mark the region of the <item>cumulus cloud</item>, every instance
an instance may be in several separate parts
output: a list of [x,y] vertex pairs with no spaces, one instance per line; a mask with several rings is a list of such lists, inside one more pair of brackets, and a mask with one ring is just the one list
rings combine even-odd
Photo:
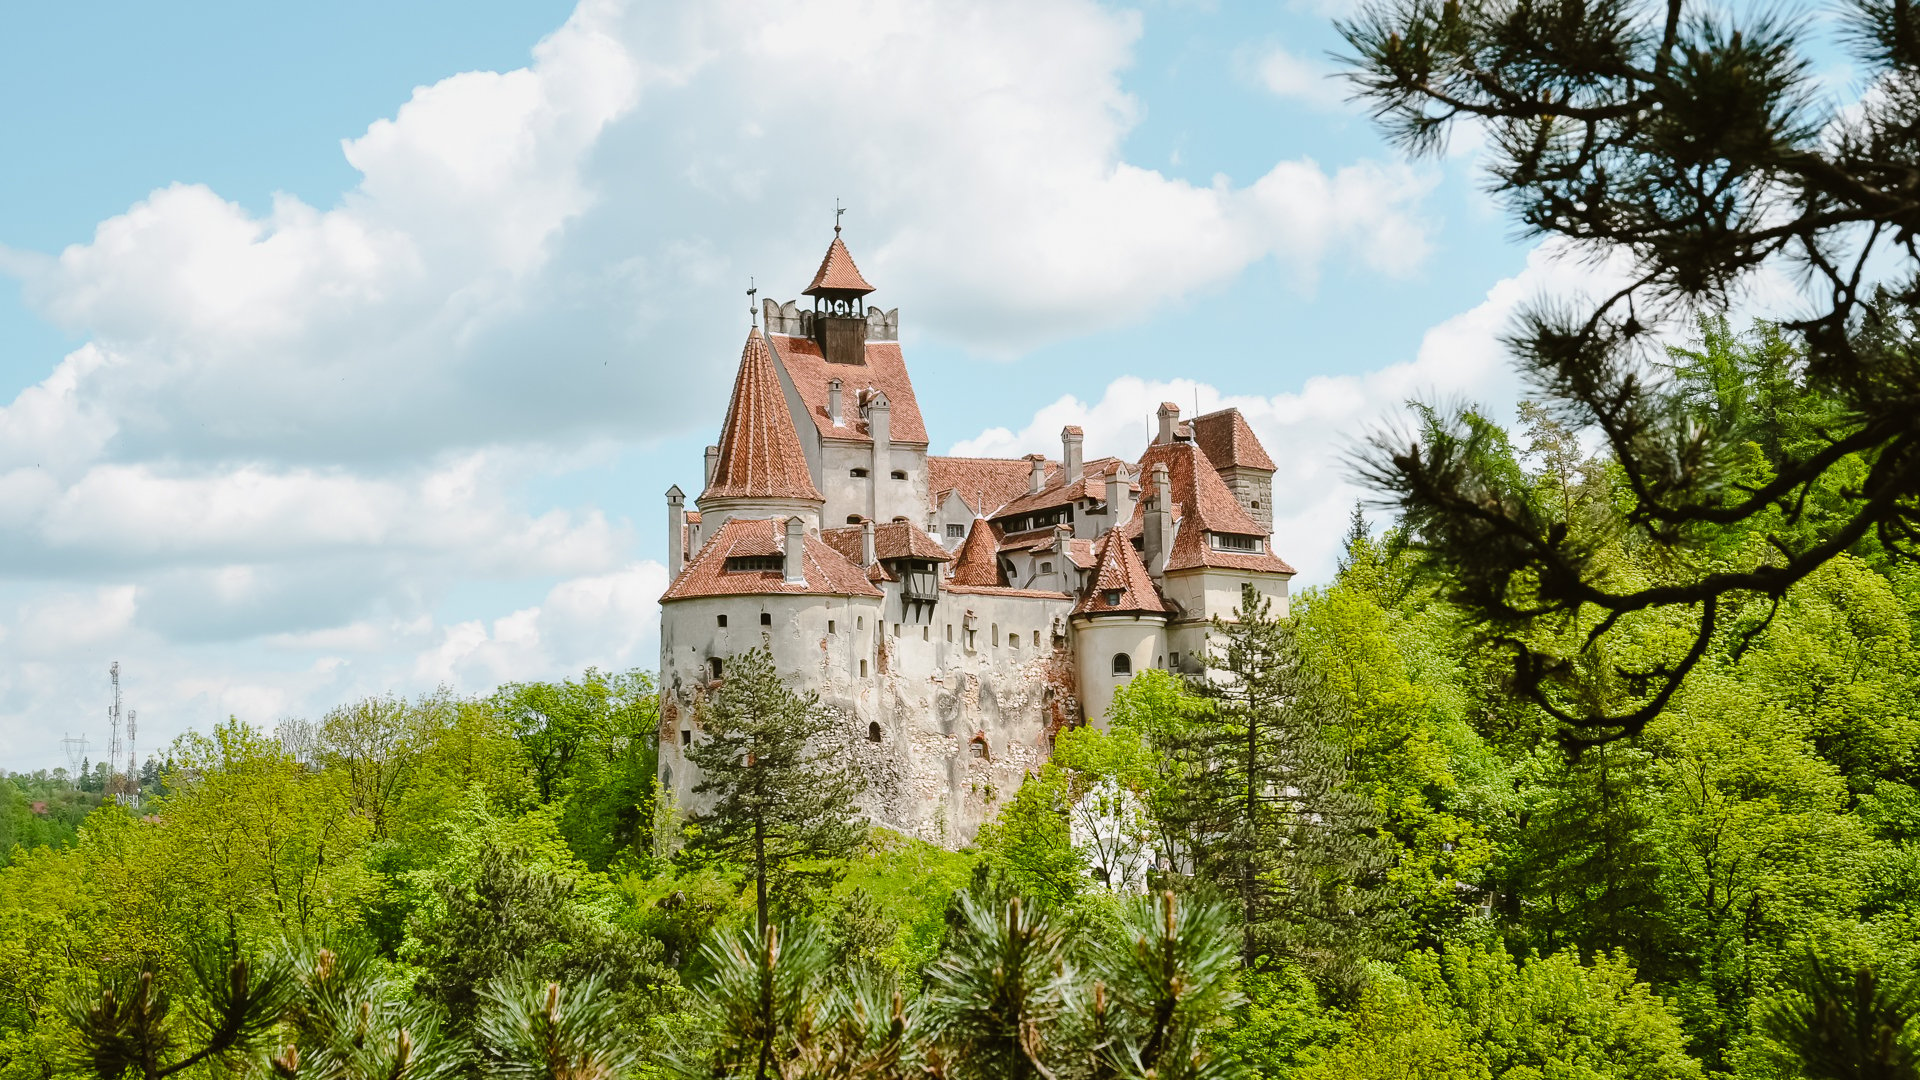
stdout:
[[[906,332],[994,354],[1140,318],[1270,261],[1303,290],[1329,265],[1397,275],[1421,265],[1430,245],[1419,207],[1436,174],[1381,162],[1277,160],[1259,174],[1195,184],[1128,161],[1123,148],[1143,109],[1121,84],[1142,30],[1139,16],[1082,0],[999,0],[955,7],[930,0],[817,0],[781,6],[585,0],[522,69],[458,74],[422,88],[341,148],[359,182],[328,207],[283,194],[257,213],[200,184],[162,187],[58,254],[0,250],[0,265],[44,317],[87,341],[0,410],[0,641],[30,661],[0,672],[0,756],[89,696],[114,649],[175,674],[155,693],[178,728],[235,712],[263,722],[365,689],[556,674],[583,661],[649,663],[657,591],[626,527],[592,506],[547,510],[537,489],[599,447],[654,443],[709,415],[731,375],[749,274],[782,299],[799,292],[820,256],[836,196],[853,205],[847,237],[884,304],[903,308]],[[539,604],[504,615],[443,614],[447,595],[478,582],[548,590]]]
[[1617,271],[1566,258],[1545,246],[1533,250],[1523,271],[1492,286],[1483,302],[1427,331],[1414,358],[1360,374],[1312,376],[1296,390],[1268,396],[1233,394],[1194,379],[1152,380],[1129,376],[1113,381],[1096,402],[1066,396],[1042,408],[1023,429],[992,428],[951,448],[956,455],[1013,456],[1036,451],[1058,454],[1059,429],[1071,423],[1084,428],[1088,457],[1111,454],[1134,460],[1151,438],[1152,416],[1160,401],[1197,402],[1203,413],[1234,406],[1242,411],[1280,468],[1274,479],[1275,549],[1301,572],[1301,585],[1330,580],[1348,515],[1357,500],[1371,501],[1375,496],[1357,485],[1349,462],[1366,434],[1395,424],[1409,400],[1467,401],[1481,405],[1497,418],[1509,418],[1522,390],[1500,339],[1520,306],[1542,295],[1589,295],[1617,277]]
[[1257,73],[1262,85],[1277,96],[1300,101],[1318,108],[1335,109],[1347,107],[1348,85],[1339,79],[1331,66],[1301,57],[1280,46],[1269,49],[1258,61]]

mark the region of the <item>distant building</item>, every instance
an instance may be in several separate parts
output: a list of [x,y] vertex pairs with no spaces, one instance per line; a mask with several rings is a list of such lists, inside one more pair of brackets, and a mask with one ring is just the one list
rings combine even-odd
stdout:
[[1292,568],[1270,549],[1274,464],[1237,409],[1181,420],[1176,404],[1160,405],[1157,433],[1137,460],[1083,459],[1081,429],[1063,429],[1060,460],[934,457],[898,340],[898,311],[868,307],[869,286],[837,232],[806,295],[814,304],[764,302],[764,327],[749,332],[718,444],[706,448],[705,487],[691,511],[677,485],[667,492],[671,584],[661,599],[661,778],[685,810],[697,808],[695,769],[681,751],[700,735],[698,703],[726,677],[725,658],[763,645],[797,688],[813,691],[845,718],[845,746],[872,780],[866,808],[876,823],[950,847],[966,842],[1047,756],[1061,727],[1102,722],[1116,688],[1147,668],[1201,671],[1210,618],[1230,615],[1250,582],[1285,613]]

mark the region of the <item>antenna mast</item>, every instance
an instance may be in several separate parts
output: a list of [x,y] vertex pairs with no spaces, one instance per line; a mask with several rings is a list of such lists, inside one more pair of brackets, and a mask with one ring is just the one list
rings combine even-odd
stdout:
[[136,730],[137,710],[129,709],[127,713],[126,734],[127,756],[127,789],[130,801],[137,800],[140,790],[140,775],[137,758],[136,741]]
[[110,676],[112,688],[112,700],[109,710],[110,734],[106,757],[107,769],[107,790],[113,790],[116,786],[114,782],[122,751],[122,734],[121,730],[122,700],[120,681],[120,666],[117,660],[110,664]]
[[80,736],[64,735],[62,740],[69,762],[69,773],[77,783],[81,777],[82,765],[86,762],[87,738],[84,734]]

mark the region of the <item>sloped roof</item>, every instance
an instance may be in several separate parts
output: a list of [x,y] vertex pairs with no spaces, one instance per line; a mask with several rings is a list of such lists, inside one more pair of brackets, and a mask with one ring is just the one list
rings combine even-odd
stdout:
[[[875,524],[875,560],[910,559],[944,562],[952,561],[954,557],[936,540],[915,524],[903,520]],[[863,556],[863,526],[849,526],[822,531],[822,538],[852,562],[859,563]]]
[[837,233],[827,251],[817,272],[808,288],[803,291],[805,295],[848,294],[863,295],[871,292],[875,289],[861,275],[850,253]]
[[957,552],[949,581],[954,585],[984,587],[1007,586],[997,556],[999,545],[999,531],[985,518],[976,518],[965,541]]
[[[1160,597],[1144,564],[1122,531],[1117,529],[1108,531],[1101,540],[1094,570],[1087,587],[1074,609],[1074,615],[1099,616],[1109,614],[1166,614],[1169,610]],[[1108,602],[1109,593],[1119,593],[1112,604]]]
[[[859,409],[861,391],[874,388],[884,393],[890,403],[890,442],[924,445],[928,442],[923,420],[898,342],[867,342],[863,364],[828,364],[818,343],[809,338],[775,333],[769,336],[774,352],[802,400],[803,406],[821,436],[835,439],[871,442],[871,432]],[[843,384],[842,425],[834,426],[828,407],[828,382],[838,378]]]
[[[1106,498],[1106,477],[1116,468],[1123,464],[1118,458],[1106,457],[1083,463],[1081,475],[1075,483],[1067,478],[1063,467],[1055,467],[1050,461],[1048,477],[1040,492],[1022,493],[989,515],[995,519],[1068,505],[1082,499],[1102,501]],[[1138,483],[1129,481],[1129,489],[1138,491]]]
[[817,536],[805,536],[802,563],[803,583],[787,583],[781,570],[728,572],[727,559],[746,556],[784,555],[785,519],[749,519],[734,517],[726,521],[662,595],[661,602],[712,596],[772,594],[881,597],[885,594],[868,581],[866,573]]
[[1216,469],[1239,467],[1276,471],[1277,467],[1237,407],[1193,417],[1191,427],[1194,440]]
[[[1151,444],[1140,461],[1139,474],[1143,479],[1143,499],[1135,508],[1134,522],[1144,520],[1154,464],[1167,464],[1175,519],[1180,522],[1166,569],[1175,570],[1203,567],[1292,574],[1295,569],[1271,553],[1270,538],[1264,545],[1268,550],[1259,553],[1215,551],[1205,536],[1208,532],[1268,538],[1268,532],[1246,514],[1197,444],[1187,441]],[[1130,534],[1139,532],[1136,524]]]
[[765,337],[757,329],[748,335],[720,440],[718,460],[711,481],[701,496],[701,501],[730,498],[776,498],[820,501],[821,495],[813,484]]
[[[1013,459],[928,456],[926,464],[930,497],[935,510],[944,500],[948,491],[956,493],[975,514],[991,516],[1012,500],[1027,493],[1031,466],[1027,459]],[[1049,469],[1058,467],[1054,463],[1048,462]]]

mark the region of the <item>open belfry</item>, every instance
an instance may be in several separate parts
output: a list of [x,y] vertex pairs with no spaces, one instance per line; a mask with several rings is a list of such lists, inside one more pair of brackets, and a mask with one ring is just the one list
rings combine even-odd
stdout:
[[763,646],[796,690],[811,691],[844,720],[845,748],[871,780],[864,807],[876,823],[947,846],[963,845],[1047,756],[1057,731],[1082,722],[1102,724],[1117,687],[1148,667],[1193,673],[1203,670],[1210,619],[1231,616],[1249,582],[1285,613],[1292,569],[1271,548],[1274,463],[1237,409],[1183,419],[1172,402],[1159,406],[1157,432],[1137,460],[1084,459],[1080,428],[1062,429],[1060,456],[1007,459],[934,457],[898,339],[898,312],[868,305],[872,292],[837,229],[803,302],[763,302],[761,323],[748,333],[718,443],[706,449],[704,488],[690,511],[678,485],[667,492],[671,584],[661,599],[661,779],[683,810],[699,809],[696,772],[682,750],[700,737],[699,704],[726,676],[727,658]]

